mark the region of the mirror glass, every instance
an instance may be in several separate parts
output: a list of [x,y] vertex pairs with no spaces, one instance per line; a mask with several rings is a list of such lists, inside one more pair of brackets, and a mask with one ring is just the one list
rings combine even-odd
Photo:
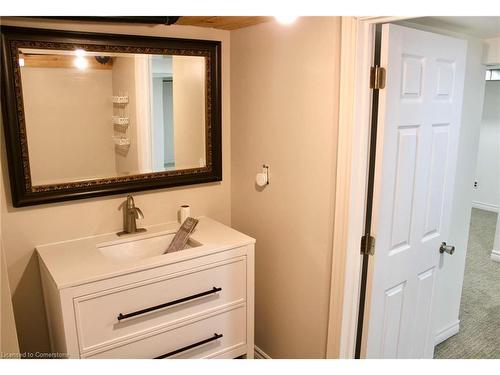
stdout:
[[157,172],[206,167],[206,62],[204,56],[161,55],[97,52],[78,50],[71,51],[19,48],[19,54],[24,110],[32,185],[36,186]]

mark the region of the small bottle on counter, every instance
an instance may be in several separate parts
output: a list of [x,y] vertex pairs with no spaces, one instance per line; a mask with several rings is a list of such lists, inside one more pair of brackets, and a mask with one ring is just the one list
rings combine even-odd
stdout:
[[189,216],[190,218],[190,206],[188,205],[182,205],[180,208],[180,221],[181,225]]

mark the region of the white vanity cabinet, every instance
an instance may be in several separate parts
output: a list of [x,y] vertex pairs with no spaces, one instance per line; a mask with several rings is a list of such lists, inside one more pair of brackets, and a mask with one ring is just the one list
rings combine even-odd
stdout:
[[[68,358],[233,358],[244,355],[253,359],[254,347],[254,239],[208,218],[201,218],[192,238],[196,246],[174,253],[161,255],[144,251],[154,240],[156,248],[161,240],[169,241],[179,224],[166,224],[147,228],[147,233],[118,238],[114,233],[37,247],[52,350],[56,353],[67,353]],[[101,249],[116,246],[112,257]],[[138,249],[142,257],[137,257],[134,248]]]

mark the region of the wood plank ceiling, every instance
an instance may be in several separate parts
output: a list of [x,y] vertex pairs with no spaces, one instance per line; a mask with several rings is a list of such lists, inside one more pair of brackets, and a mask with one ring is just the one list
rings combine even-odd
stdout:
[[251,26],[272,20],[272,17],[260,16],[183,16],[178,19],[175,25],[187,25],[220,29],[229,30],[233,30],[246,27]]
[[[173,16],[33,16],[27,18],[36,18],[62,20],[79,21],[86,22],[113,23],[117,22],[122,23],[141,24],[163,24],[170,25],[170,24],[195,26],[228,30],[233,30],[251,26],[265,22],[271,21],[274,17],[266,16],[179,16],[181,17]],[[1,17],[7,19],[10,17]],[[20,17],[11,17],[14,19]]]

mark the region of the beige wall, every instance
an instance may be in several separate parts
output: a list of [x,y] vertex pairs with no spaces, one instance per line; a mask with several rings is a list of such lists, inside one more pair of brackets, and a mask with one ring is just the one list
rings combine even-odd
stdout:
[[[4,189],[1,195],[2,232],[13,298],[15,316],[21,351],[49,351],[49,344],[37,261],[34,252],[35,245],[107,232],[120,230],[122,225],[122,215],[117,209],[124,199],[124,195],[37,206],[24,208],[13,208],[11,203],[5,152],[1,154]],[[193,215],[207,215],[226,224],[230,224],[230,125],[229,32],[220,30],[181,26],[146,26],[86,24],[82,23],[72,25],[64,22],[45,21],[14,21],[2,17],[2,24],[30,25],[40,27],[62,28],[111,33],[150,35],[222,40],[222,118],[223,182],[136,193],[136,204],[145,213],[145,219],[141,221],[141,225],[146,225],[175,220],[178,207],[182,204],[191,204]]]
[[[8,358],[19,352],[19,349],[12,305],[12,299],[8,277],[7,263],[6,262],[2,244],[1,219],[2,219],[0,214],[0,359],[4,358]],[[0,194],[3,190],[1,183],[0,183]],[[1,144],[0,149],[5,148]],[[1,174],[0,176],[0,181],[2,181]],[[0,206],[3,204],[0,200]]]
[[[303,17],[288,27],[271,22],[231,32],[231,101],[232,149],[237,151],[232,154],[232,223],[234,227],[256,238],[256,345],[273,358],[325,358],[332,246],[334,180],[337,132],[340,38],[340,17]],[[255,174],[261,170],[262,162],[270,165],[270,184],[260,192],[254,185]]]
[[11,296],[7,271],[7,267],[3,250],[0,243],[0,360],[2,357],[9,358],[20,351],[19,349],[15,324],[12,305]]
[[129,99],[128,105],[121,105],[114,104],[113,110],[115,115],[119,116],[122,109],[125,116],[129,116],[129,124],[125,132],[123,127],[115,127],[114,135],[128,137],[131,141],[129,148],[115,148],[116,161],[116,171],[118,175],[138,174],[139,169],[137,137],[137,125],[136,108],[137,104],[135,78],[136,64],[135,59],[132,55],[128,57],[117,57],[113,59],[112,79],[113,95],[127,95]]
[[38,185],[92,178],[101,178],[115,174],[113,142],[111,138],[113,131],[111,119],[112,113],[111,92],[111,71],[89,69],[82,71],[75,68],[46,68],[24,67],[22,71],[23,99],[25,107],[29,152],[31,156],[30,165],[33,184]]
[[[173,115],[174,137],[174,156],[176,169],[195,168],[200,166],[200,158],[205,166],[205,96],[205,65],[204,60],[198,57],[186,56],[173,56],[172,60],[173,76]],[[187,142],[193,147],[180,147]]]

